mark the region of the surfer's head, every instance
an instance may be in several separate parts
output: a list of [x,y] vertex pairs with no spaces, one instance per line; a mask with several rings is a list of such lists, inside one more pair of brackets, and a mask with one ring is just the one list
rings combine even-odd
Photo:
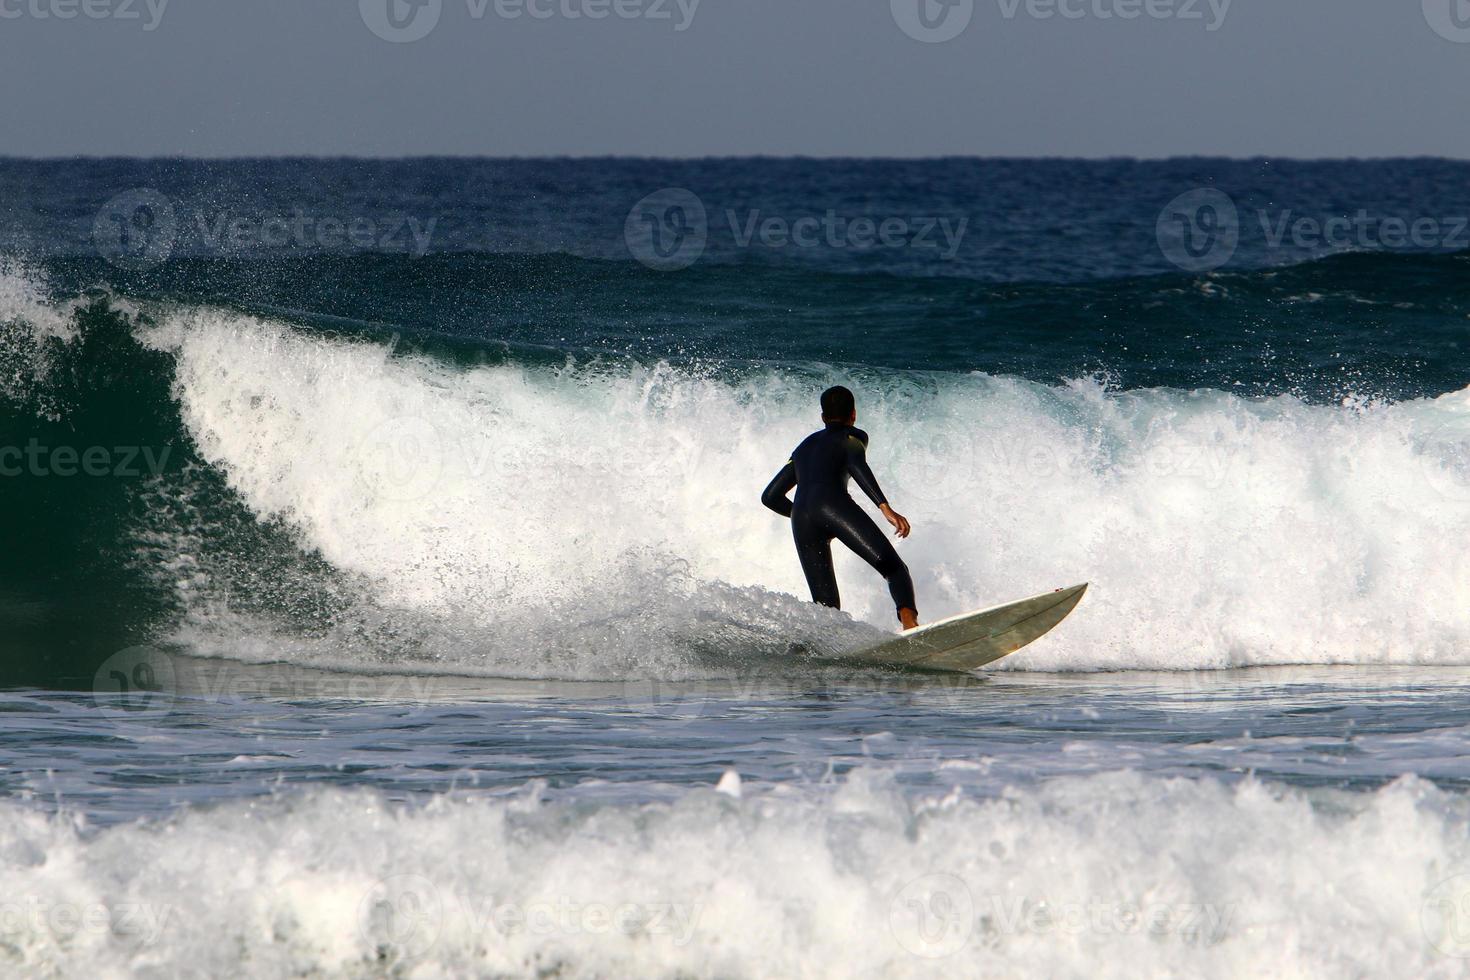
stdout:
[[823,421],[852,425],[856,417],[854,395],[848,388],[839,385],[831,387],[822,393],[820,400]]

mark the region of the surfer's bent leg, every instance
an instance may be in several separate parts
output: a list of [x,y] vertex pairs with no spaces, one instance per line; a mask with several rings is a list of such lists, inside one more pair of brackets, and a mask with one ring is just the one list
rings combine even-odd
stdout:
[[816,523],[799,514],[793,515],[792,528],[799,559],[814,602],[835,608],[840,608],[840,600],[831,553],[831,534]]
[[850,498],[845,505],[839,505],[830,516],[830,529],[840,541],[875,569],[887,581],[896,609],[917,611],[914,588],[909,570],[883,532]]

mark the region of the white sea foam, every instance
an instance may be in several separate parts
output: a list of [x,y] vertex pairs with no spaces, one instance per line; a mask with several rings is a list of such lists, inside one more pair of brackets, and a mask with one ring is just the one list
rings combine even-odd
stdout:
[[1470,889],[1465,800],[1408,777],[1375,793],[1308,796],[1251,780],[1235,785],[1119,774],[1063,779],[993,799],[905,797],[881,774],[859,770],[837,785],[748,789],[741,799],[704,788],[667,803],[586,808],[538,802],[534,787],[513,799],[437,799],[424,809],[402,810],[372,792],[324,792],[191,810],[163,822],[125,825],[95,832],[6,803],[0,813],[0,960],[10,973],[111,976],[237,975],[406,976],[895,976],[1463,976],[1466,960],[1464,896]]
[[49,284],[40,270],[14,257],[0,255],[0,399],[17,402],[32,402],[34,410],[55,417],[58,408],[44,394],[57,348],[75,339],[71,308],[51,301]]
[[[1034,670],[1201,668],[1283,663],[1466,663],[1470,653],[1470,505],[1470,394],[1394,404],[1311,405],[1289,396],[1252,400],[1217,391],[1113,390],[1085,378],[1057,387],[981,375],[871,375],[765,370],[726,379],[667,366],[454,366],[426,358],[393,356],[384,346],[326,339],[236,315],[197,310],[173,316],[151,340],[176,352],[182,417],[204,453],[259,516],[286,519],[332,564],[371,583],[376,601],[497,637],[476,647],[485,667],[570,673],[670,670],[679,657],[663,640],[755,621],[773,643],[787,617],[802,634],[837,630],[844,617],[809,610],[786,523],[757,504],[761,488],[815,421],[814,396],[823,383],[847,378],[859,390],[860,422],[873,436],[870,458],[889,496],[916,528],[900,549],[914,573],[923,615],[934,618],[1085,580],[1093,589],[1069,622],[1006,666]],[[837,568],[847,610],[868,625],[891,628],[887,590],[856,558],[840,552]],[[577,651],[549,666],[529,651],[556,645]],[[866,627],[841,633],[839,646],[875,635]]]
[[70,340],[74,335],[71,319],[71,307],[67,304],[56,304],[49,294],[49,287],[45,275],[38,269],[15,257],[0,255],[0,329],[23,329],[35,335]]

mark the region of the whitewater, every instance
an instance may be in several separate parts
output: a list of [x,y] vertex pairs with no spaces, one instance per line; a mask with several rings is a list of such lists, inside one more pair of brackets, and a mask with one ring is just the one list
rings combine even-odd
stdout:
[[[1470,357],[1463,347],[1467,255],[1287,252],[1242,228],[1236,263],[1205,274],[1172,268],[1154,235],[1161,208],[1207,179],[1248,213],[1267,207],[1328,221],[1339,198],[1389,217],[1465,213],[1470,168],[1442,160],[1318,165],[1285,161],[1,161],[0,280],[0,646],[0,974],[25,977],[1163,976],[1460,977],[1470,973],[1470,738]],[[915,532],[899,544],[927,621],[1085,580],[1086,598],[1049,636],[973,677],[856,669],[841,660],[896,628],[885,588],[856,558],[837,553],[842,611],[810,604],[785,522],[759,505],[760,491],[817,422],[817,393],[836,382],[854,389],[876,477]],[[622,238],[629,209],[663,183],[696,191],[711,213],[970,220],[950,255],[824,247],[784,252],[712,230],[700,261],[676,273],[647,268]],[[224,249],[189,230],[298,212],[434,229],[412,253],[306,247]],[[142,265],[111,261],[92,238],[95,215],[137,188],[174,209],[179,238]]]
[[[867,380],[842,368],[750,369],[733,378],[670,363],[454,366],[379,344],[323,339],[252,317],[199,309],[170,315],[145,340],[177,358],[176,396],[188,435],[257,516],[285,520],[327,561],[369,583],[376,601],[462,624],[458,664],[467,669],[534,676],[597,677],[608,639],[631,646],[616,659],[652,673],[696,664],[664,643],[712,621],[772,634],[771,615],[824,624],[843,640],[869,639],[869,630],[787,600],[804,592],[785,524],[750,502],[812,424],[812,391],[827,383]],[[922,533],[903,551],[931,619],[1068,582],[1092,580],[1087,614],[1005,670],[1203,669],[1272,664],[1463,664],[1470,627],[1470,556],[1455,544],[1470,532],[1470,480],[1462,450],[1470,439],[1470,391],[1398,404],[1309,405],[1294,397],[1244,398],[1220,391],[1114,390],[1095,377],[1050,387],[1008,377],[919,373],[867,382],[861,422],[875,434],[871,458]],[[892,612],[859,563],[839,558],[839,576],[855,620],[884,628]],[[596,620],[597,654],[579,658],[579,620]],[[514,636],[544,637],[541,648],[527,651]]]

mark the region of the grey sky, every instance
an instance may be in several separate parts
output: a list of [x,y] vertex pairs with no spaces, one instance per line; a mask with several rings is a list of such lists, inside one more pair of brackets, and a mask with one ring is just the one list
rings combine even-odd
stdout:
[[[1470,3],[1465,0],[1232,0],[1186,0],[945,0],[975,5],[968,26],[953,40],[924,44],[899,29],[925,2],[940,34],[955,24],[933,0],[698,0],[643,0],[416,0],[443,5],[423,39],[389,44],[368,27],[392,2],[411,31],[431,24],[433,7],[417,10],[400,0],[169,0],[158,17],[159,0],[0,0],[0,63],[8,95],[0,105],[0,154],[7,155],[543,155],[1107,155],[1470,156]],[[538,4],[550,17],[530,17],[523,4]],[[608,16],[570,18],[565,10]]]

